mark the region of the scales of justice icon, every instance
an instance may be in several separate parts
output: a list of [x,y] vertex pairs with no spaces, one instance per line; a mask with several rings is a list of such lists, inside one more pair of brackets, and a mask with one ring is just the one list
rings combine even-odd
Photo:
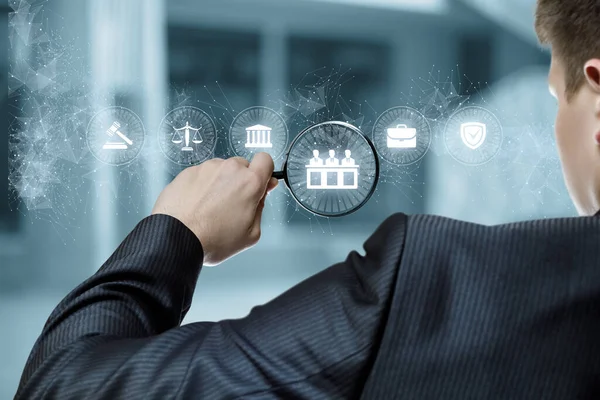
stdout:
[[[180,128],[174,128],[174,131],[172,139],[172,143],[177,144],[181,144],[185,139],[185,144],[180,151],[185,151],[190,152],[195,150],[190,145],[190,141],[194,144],[199,144],[203,142],[202,136],[200,135],[201,125],[199,128],[195,128],[190,125],[187,121],[186,125]],[[192,136],[191,131],[194,131],[193,135]],[[182,136],[182,131],[184,133]]]

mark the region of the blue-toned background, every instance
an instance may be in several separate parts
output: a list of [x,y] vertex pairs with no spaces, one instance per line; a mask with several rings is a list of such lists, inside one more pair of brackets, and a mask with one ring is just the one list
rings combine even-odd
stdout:
[[[393,212],[433,213],[487,224],[576,214],[565,190],[554,145],[552,125],[556,106],[545,85],[550,56],[537,47],[533,27],[534,0],[141,0],[12,0],[0,6],[0,53],[0,85],[8,88],[8,96],[0,97],[0,124],[5,135],[0,144],[0,173],[10,181],[0,186],[0,399],[12,399],[27,356],[49,313],[66,293],[95,271],[139,220],[148,214],[161,187],[178,171],[157,148],[155,135],[162,118],[177,105],[193,105],[210,113],[221,130],[217,156],[228,156],[227,129],[236,113],[250,106],[268,106],[284,113],[293,136],[309,124],[330,118],[350,121],[368,132],[381,112],[396,106],[413,106],[429,117],[434,137],[430,151],[420,163],[400,168],[383,163],[381,183],[368,205],[355,215],[339,220],[320,219],[299,210],[283,186],[268,198],[263,238],[257,247],[201,274],[193,306],[185,322],[242,317],[254,306],[268,301],[301,280],[346,257],[348,251],[359,248],[377,225]],[[84,146],[85,125],[99,108],[116,104],[134,110],[143,120],[150,143],[135,164],[124,168],[107,167],[96,162]],[[504,145],[497,158],[482,167],[460,165],[446,153],[441,135],[445,120],[464,101],[493,111],[504,127]]]

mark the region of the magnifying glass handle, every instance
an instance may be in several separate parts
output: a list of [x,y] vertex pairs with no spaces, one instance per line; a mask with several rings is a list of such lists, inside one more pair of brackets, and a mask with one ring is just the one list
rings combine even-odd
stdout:
[[284,180],[285,178],[284,172],[282,171],[274,171],[272,177],[277,179],[280,180]]

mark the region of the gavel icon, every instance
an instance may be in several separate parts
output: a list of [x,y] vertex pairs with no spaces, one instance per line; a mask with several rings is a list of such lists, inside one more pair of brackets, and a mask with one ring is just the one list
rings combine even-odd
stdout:
[[128,144],[131,146],[133,143],[130,139],[121,132],[120,131],[121,124],[117,121],[115,121],[107,131],[107,133],[110,137],[114,137],[115,133],[117,135]]

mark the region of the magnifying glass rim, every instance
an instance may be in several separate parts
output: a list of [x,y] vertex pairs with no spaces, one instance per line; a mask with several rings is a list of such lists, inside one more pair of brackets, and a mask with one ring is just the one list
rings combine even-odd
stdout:
[[[340,121],[329,121],[316,124],[308,127],[301,131],[291,143],[285,155],[285,161],[282,169],[284,174],[284,181],[295,201],[299,205],[305,210],[317,216],[328,218],[336,218],[346,216],[356,212],[361,208],[369,201],[376,189],[379,181],[380,173],[379,156],[371,140],[357,127],[348,123]],[[292,189],[288,177],[288,168],[287,170],[289,156],[296,142],[308,131],[324,125],[340,125],[353,131],[361,135],[371,149],[375,159],[375,179],[372,187],[364,200],[350,210],[343,213],[342,214],[330,215],[323,214],[312,210],[308,208],[301,202]]]

